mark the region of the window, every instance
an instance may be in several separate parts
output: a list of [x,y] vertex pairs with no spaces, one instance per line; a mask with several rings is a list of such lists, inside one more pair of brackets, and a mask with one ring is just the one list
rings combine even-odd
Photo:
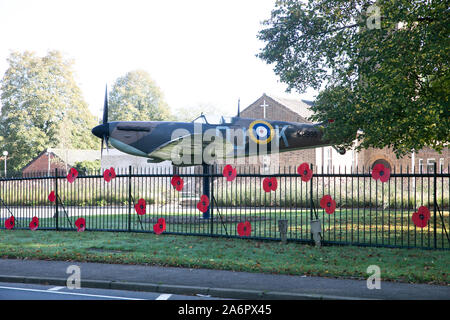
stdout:
[[195,123],[200,123],[205,124],[207,123],[206,118],[203,114],[201,115],[192,121]]
[[210,124],[217,125],[230,124],[233,122],[233,118],[228,116],[207,115],[206,115],[202,114],[194,120],[192,121],[196,123]]
[[333,151],[332,147],[328,147],[327,152],[328,153],[327,158],[327,171],[330,172],[332,171],[332,151]]
[[440,158],[439,161],[439,169],[440,171],[438,172],[443,173],[444,171],[444,158]]
[[427,161],[427,173],[434,173],[435,164],[436,162],[434,158],[428,158]]
[[221,124],[231,124],[233,122],[233,118],[229,116],[222,116],[221,119]]
[[423,173],[423,159],[419,159],[419,173]]
[[269,173],[270,171],[270,165],[271,159],[269,155],[263,155],[261,160],[262,164],[262,171],[265,173]]
[[204,114],[202,112],[202,114],[193,120],[192,122],[197,123],[201,123],[206,124],[206,118]]

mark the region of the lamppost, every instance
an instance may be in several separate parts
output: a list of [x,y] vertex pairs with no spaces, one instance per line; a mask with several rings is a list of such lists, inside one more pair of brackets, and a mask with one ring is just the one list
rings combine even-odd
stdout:
[[7,161],[8,151],[3,151],[4,160],[4,164],[5,178],[7,177]]

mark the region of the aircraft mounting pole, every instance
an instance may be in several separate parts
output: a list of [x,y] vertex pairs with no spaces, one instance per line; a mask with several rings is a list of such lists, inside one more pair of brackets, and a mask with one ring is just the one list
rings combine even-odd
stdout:
[[[203,163],[202,165],[203,171],[203,178],[202,176],[203,182],[203,194],[207,196],[210,200],[211,202],[210,181],[210,172],[211,166],[207,164]],[[209,206],[206,212],[203,213],[203,218],[206,219],[210,218],[210,206]]]

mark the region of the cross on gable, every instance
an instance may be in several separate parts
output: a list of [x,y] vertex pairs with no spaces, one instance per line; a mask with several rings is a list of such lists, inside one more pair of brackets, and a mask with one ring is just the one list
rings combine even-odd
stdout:
[[263,108],[263,118],[266,118],[266,107],[270,106],[267,104],[266,103],[265,99],[263,100],[263,104],[259,106]]

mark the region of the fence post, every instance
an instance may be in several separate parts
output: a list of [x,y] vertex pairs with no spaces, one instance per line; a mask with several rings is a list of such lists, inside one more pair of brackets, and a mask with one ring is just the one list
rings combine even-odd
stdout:
[[132,168],[130,164],[129,168],[128,181],[128,188],[129,192],[128,197],[129,195],[128,204],[128,230],[130,233],[131,229],[131,221],[132,203],[132,197],[131,182]]
[[434,162],[434,166],[433,183],[433,189],[434,197],[433,201],[434,217],[434,248],[437,248],[437,164],[438,163]]
[[58,201],[59,198],[58,193],[58,171],[56,167],[55,169],[55,177],[54,181],[55,185],[55,194],[56,198],[55,203],[55,212],[56,222],[55,220],[56,226],[56,231],[60,230],[59,229],[59,217],[58,210],[59,212]]
[[209,168],[210,189],[210,217],[211,221],[210,226],[210,233],[212,236],[214,232],[213,225],[213,208],[214,204],[213,181],[214,181],[212,175],[213,171],[215,174],[215,168],[212,164]]
[[[313,181],[314,175],[313,175],[310,180],[310,225],[313,218],[313,206],[314,208],[313,199]],[[311,236],[311,241],[314,241],[312,230],[310,230]],[[313,171],[313,165],[311,162],[310,167],[311,171]]]
[[[207,196],[211,204],[212,198],[211,200],[210,187],[210,165],[209,165],[205,163],[202,166],[203,172],[202,176],[203,184],[203,194]],[[210,209],[211,205],[210,205],[207,210],[207,211],[203,213],[203,218],[205,219],[209,219],[210,217]]]

